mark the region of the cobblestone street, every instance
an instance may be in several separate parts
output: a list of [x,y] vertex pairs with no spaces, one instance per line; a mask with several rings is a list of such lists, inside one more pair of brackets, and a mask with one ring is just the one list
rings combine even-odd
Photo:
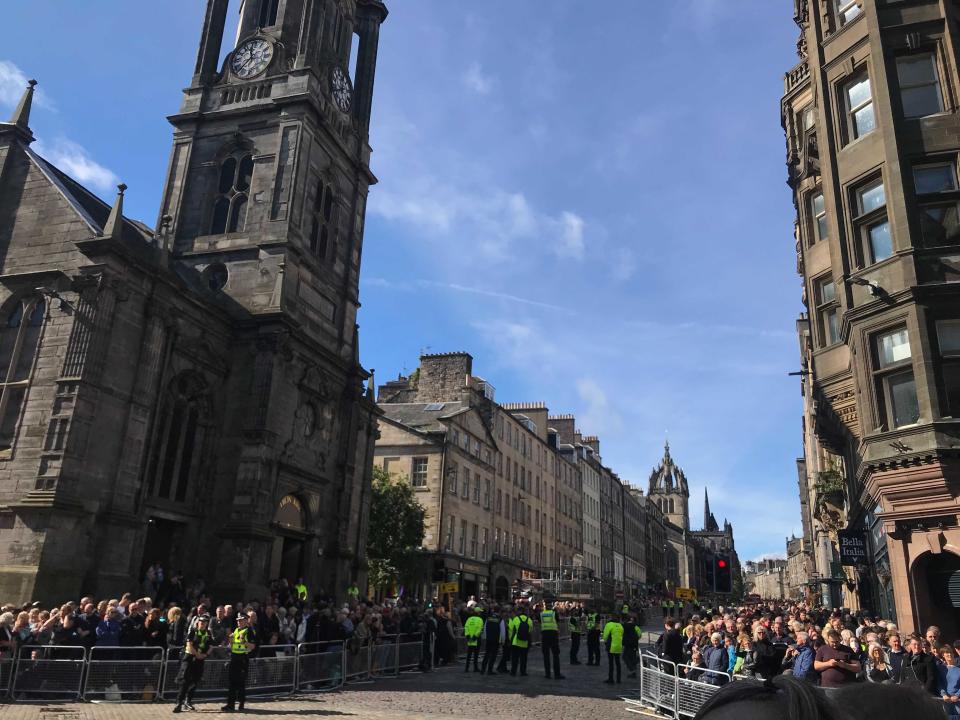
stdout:
[[[539,647],[532,648],[529,657],[527,678],[504,675],[487,676],[464,672],[462,661],[454,666],[439,668],[427,674],[409,673],[396,678],[352,685],[333,693],[286,698],[281,700],[253,699],[244,714],[258,716],[355,718],[359,720],[487,720],[492,717],[503,720],[593,720],[631,716],[625,710],[620,695],[638,690],[638,681],[625,678],[620,686],[606,686],[606,655],[602,655],[600,667],[568,665],[569,645],[563,642],[561,649],[562,680],[547,680],[544,676],[542,655]],[[18,703],[0,706],[0,717],[4,720],[119,720],[124,717],[148,720],[172,717],[172,703],[140,704],[66,704]],[[199,704],[199,714],[205,717],[229,717],[219,711],[222,701]],[[580,660],[584,663],[587,649],[581,644]]]

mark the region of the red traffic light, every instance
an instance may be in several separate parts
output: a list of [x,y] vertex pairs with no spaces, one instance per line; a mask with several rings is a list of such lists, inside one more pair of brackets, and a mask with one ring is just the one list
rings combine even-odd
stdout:
[[724,568],[728,565],[724,559],[718,559],[717,562],[717,566],[720,568]]

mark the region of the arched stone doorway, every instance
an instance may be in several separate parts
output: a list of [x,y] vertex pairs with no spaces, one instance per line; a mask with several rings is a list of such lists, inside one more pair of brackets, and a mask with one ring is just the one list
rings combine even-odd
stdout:
[[273,526],[278,534],[274,542],[270,574],[270,579],[284,578],[294,583],[305,574],[305,543],[307,535],[307,524],[306,513],[301,500],[296,495],[286,495],[281,500],[274,515]]
[[919,623],[918,631],[924,632],[927,626],[936,624],[941,630],[941,636],[947,638],[957,637],[960,627],[960,556],[947,551],[936,554],[926,552],[914,562],[911,574],[911,578]]
[[495,582],[495,598],[498,603],[504,603],[509,601],[510,597],[510,591],[509,582],[507,578],[503,576],[498,576]]

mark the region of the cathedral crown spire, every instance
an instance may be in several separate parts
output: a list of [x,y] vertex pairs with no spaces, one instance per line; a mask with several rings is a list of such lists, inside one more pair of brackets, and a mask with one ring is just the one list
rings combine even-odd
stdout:
[[10,120],[10,123],[24,130],[29,130],[29,123],[35,86],[39,83],[32,79],[28,81],[28,86],[24,92],[19,103]]

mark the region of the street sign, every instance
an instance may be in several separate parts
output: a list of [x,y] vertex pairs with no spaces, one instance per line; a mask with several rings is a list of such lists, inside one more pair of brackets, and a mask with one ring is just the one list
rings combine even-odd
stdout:
[[622,590],[618,590],[616,591],[615,592],[615,598],[619,600],[623,600],[625,596],[623,591]]
[[448,582],[446,583],[440,583],[438,587],[438,591],[440,595],[448,593],[453,594],[457,593],[459,589],[459,582]]
[[692,588],[677,587],[675,591],[675,596],[677,600],[694,601],[697,599],[697,591]]

